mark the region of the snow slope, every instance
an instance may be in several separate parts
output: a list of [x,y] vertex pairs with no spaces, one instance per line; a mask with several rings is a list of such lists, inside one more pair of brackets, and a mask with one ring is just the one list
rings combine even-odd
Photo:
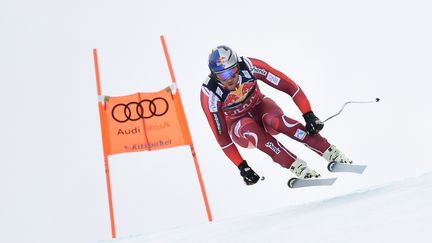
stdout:
[[314,242],[327,243],[348,242],[352,243],[417,242],[424,242],[430,238],[429,231],[432,221],[432,172],[415,178],[402,180],[341,196],[305,204],[285,208],[275,211],[197,225],[191,225],[153,233],[145,235],[137,235],[115,240],[99,241],[99,243],[117,242],[128,243],[161,242],[250,242]]

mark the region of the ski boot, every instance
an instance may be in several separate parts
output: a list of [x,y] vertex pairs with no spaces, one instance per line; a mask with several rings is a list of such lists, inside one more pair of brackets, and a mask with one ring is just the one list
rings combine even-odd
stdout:
[[290,167],[290,171],[296,175],[298,177],[303,179],[307,179],[315,177],[316,178],[320,177],[320,174],[319,174],[314,170],[308,167],[306,162],[298,158],[292,163],[292,164]]
[[351,164],[354,162],[350,159],[343,153],[334,145],[332,145],[324,152],[323,156],[329,163],[332,162],[343,163],[347,164]]

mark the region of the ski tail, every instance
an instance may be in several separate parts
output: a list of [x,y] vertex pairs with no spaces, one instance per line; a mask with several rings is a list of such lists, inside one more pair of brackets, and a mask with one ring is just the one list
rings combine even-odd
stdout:
[[347,172],[359,174],[362,174],[367,167],[367,165],[346,164],[342,163],[334,162],[330,162],[327,167],[327,169],[331,172]]
[[289,179],[287,183],[288,187],[293,188],[309,187],[318,186],[329,186],[333,185],[337,178],[333,178],[315,179],[307,179],[295,178],[296,177]]

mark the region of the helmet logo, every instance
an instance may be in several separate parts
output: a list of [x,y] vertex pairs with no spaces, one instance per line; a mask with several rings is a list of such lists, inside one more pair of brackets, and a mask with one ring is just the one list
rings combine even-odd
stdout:
[[225,65],[227,62],[227,60],[225,56],[220,56],[222,57],[219,57],[216,63],[217,66]]

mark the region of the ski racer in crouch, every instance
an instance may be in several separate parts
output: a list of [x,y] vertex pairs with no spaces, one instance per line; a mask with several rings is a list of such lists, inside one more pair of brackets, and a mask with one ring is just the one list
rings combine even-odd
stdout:
[[[352,163],[350,159],[341,152],[336,146],[331,144],[323,137],[318,132],[323,129],[324,123],[316,117],[305,94],[299,86],[284,74],[259,59],[248,57],[240,57],[229,47],[222,45],[212,50],[209,56],[208,65],[211,72],[203,84],[201,90],[201,105],[210,126],[221,148],[228,158],[237,166],[246,185],[254,185],[260,178],[242,157],[233,141],[242,147],[257,148],[271,157],[273,161],[288,169],[301,179],[316,178],[321,175],[309,167],[306,162],[296,156],[272,136],[281,133],[303,144],[321,156],[329,162]],[[293,100],[303,115],[306,124],[305,126],[299,122],[284,115],[281,109],[271,98],[267,97],[260,92],[257,79],[280,91],[287,93]]]

